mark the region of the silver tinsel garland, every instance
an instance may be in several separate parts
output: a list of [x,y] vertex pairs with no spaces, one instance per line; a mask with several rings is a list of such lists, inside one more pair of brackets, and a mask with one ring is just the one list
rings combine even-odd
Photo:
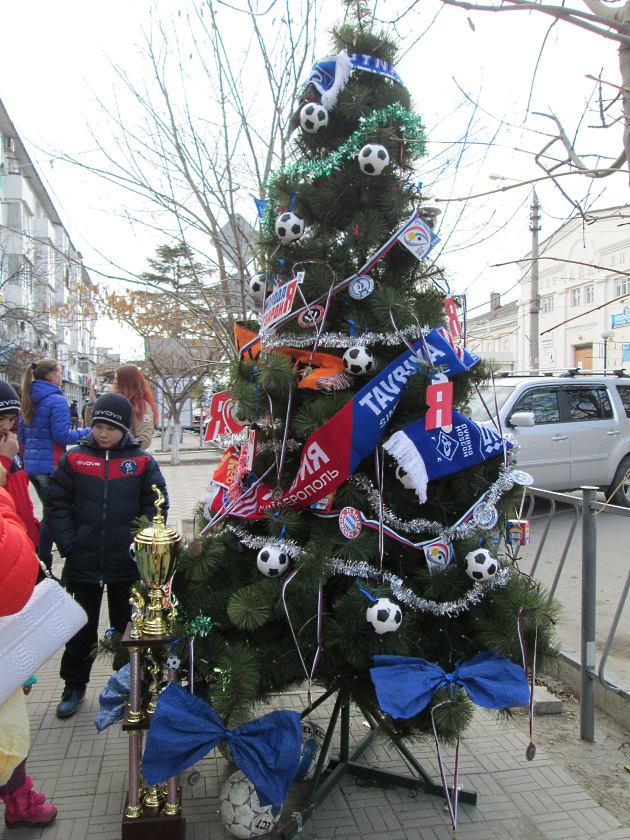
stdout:
[[[457,539],[466,539],[473,535],[481,529],[473,517],[465,523],[446,526],[442,523],[420,518],[407,521],[402,520],[398,517],[388,508],[383,505],[383,519],[384,523],[403,532],[416,534],[423,533],[435,534],[445,541],[451,542]],[[507,469],[501,466],[498,478],[486,491],[476,504],[495,505],[503,494],[514,486],[514,481],[512,477],[513,467],[509,462]],[[381,507],[381,498],[378,491],[367,476],[360,474],[356,474],[348,479],[367,495],[369,505],[374,516],[378,518]]]
[[251,535],[242,527],[227,524],[226,528],[230,531],[238,538],[240,542],[248,548],[259,551],[266,546],[273,546],[277,547],[293,558],[297,557],[303,550],[303,547],[292,540],[280,539],[270,536],[264,536],[260,537]]
[[441,602],[432,601],[416,596],[412,590],[405,586],[402,580],[391,573],[374,568],[366,562],[350,562],[339,559],[333,561],[333,570],[340,574],[388,583],[397,602],[404,604],[419,612],[428,612],[436,616],[443,616],[452,617],[458,615],[479,602],[489,590],[501,586],[505,586],[511,577],[513,569],[505,567],[501,568],[493,578],[483,583],[475,583],[465,596],[457,601]]
[[[401,334],[413,341],[431,330],[427,327],[422,328],[416,324],[402,329],[398,332],[384,333],[375,332],[363,333],[353,336],[342,333],[323,333],[318,339],[318,347],[346,349],[351,346],[371,346],[377,344],[392,346],[401,344]],[[259,335],[262,347],[267,350],[272,350],[279,347],[289,347],[297,349],[306,348],[313,346],[314,337],[312,333],[287,333],[277,334],[274,329],[262,330]]]

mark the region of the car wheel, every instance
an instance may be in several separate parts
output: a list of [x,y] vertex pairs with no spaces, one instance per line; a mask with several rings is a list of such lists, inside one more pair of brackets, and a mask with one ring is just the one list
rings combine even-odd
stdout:
[[622,459],[617,469],[611,485],[606,494],[612,503],[624,507],[630,507],[630,456],[627,456]]

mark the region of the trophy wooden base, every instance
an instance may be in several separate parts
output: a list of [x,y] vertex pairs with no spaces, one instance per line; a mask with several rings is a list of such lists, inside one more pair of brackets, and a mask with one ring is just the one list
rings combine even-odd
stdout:
[[[182,814],[168,815],[161,811],[153,815],[149,812],[145,812],[140,816],[135,818],[123,817],[122,824],[122,840],[185,840],[185,819]],[[129,803],[127,799],[125,806]]]

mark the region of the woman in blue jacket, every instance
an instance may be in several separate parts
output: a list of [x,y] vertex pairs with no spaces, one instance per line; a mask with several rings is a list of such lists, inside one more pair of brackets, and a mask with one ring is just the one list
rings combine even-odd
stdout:
[[[62,369],[56,359],[44,359],[28,365],[22,382],[21,416],[19,421],[18,440],[24,447],[23,457],[25,469],[36,491],[44,511],[49,478],[67,445],[76,443],[89,433],[90,429],[70,430],[70,410],[61,389]],[[38,553],[39,557],[50,571],[52,564],[52,538],[42,513],[42,518]]]

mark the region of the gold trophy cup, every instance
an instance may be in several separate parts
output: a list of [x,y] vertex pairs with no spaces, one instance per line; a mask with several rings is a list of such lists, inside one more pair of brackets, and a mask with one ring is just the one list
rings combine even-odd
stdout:
[[182,541],[180,534],[165,525],[161,510],[166,498],[155,484],[151,486],[158,496],[155,506],[157,512],[151,525],[139,532],[134,539],[136,565],[148,588],[148,601],[144,618],[138,620],[142,634],[150,636],[167,636],[170,632],[169,622],[165,615],[165,609],[163,605],[164,593],[163,588],[171,579],[176,569]]

